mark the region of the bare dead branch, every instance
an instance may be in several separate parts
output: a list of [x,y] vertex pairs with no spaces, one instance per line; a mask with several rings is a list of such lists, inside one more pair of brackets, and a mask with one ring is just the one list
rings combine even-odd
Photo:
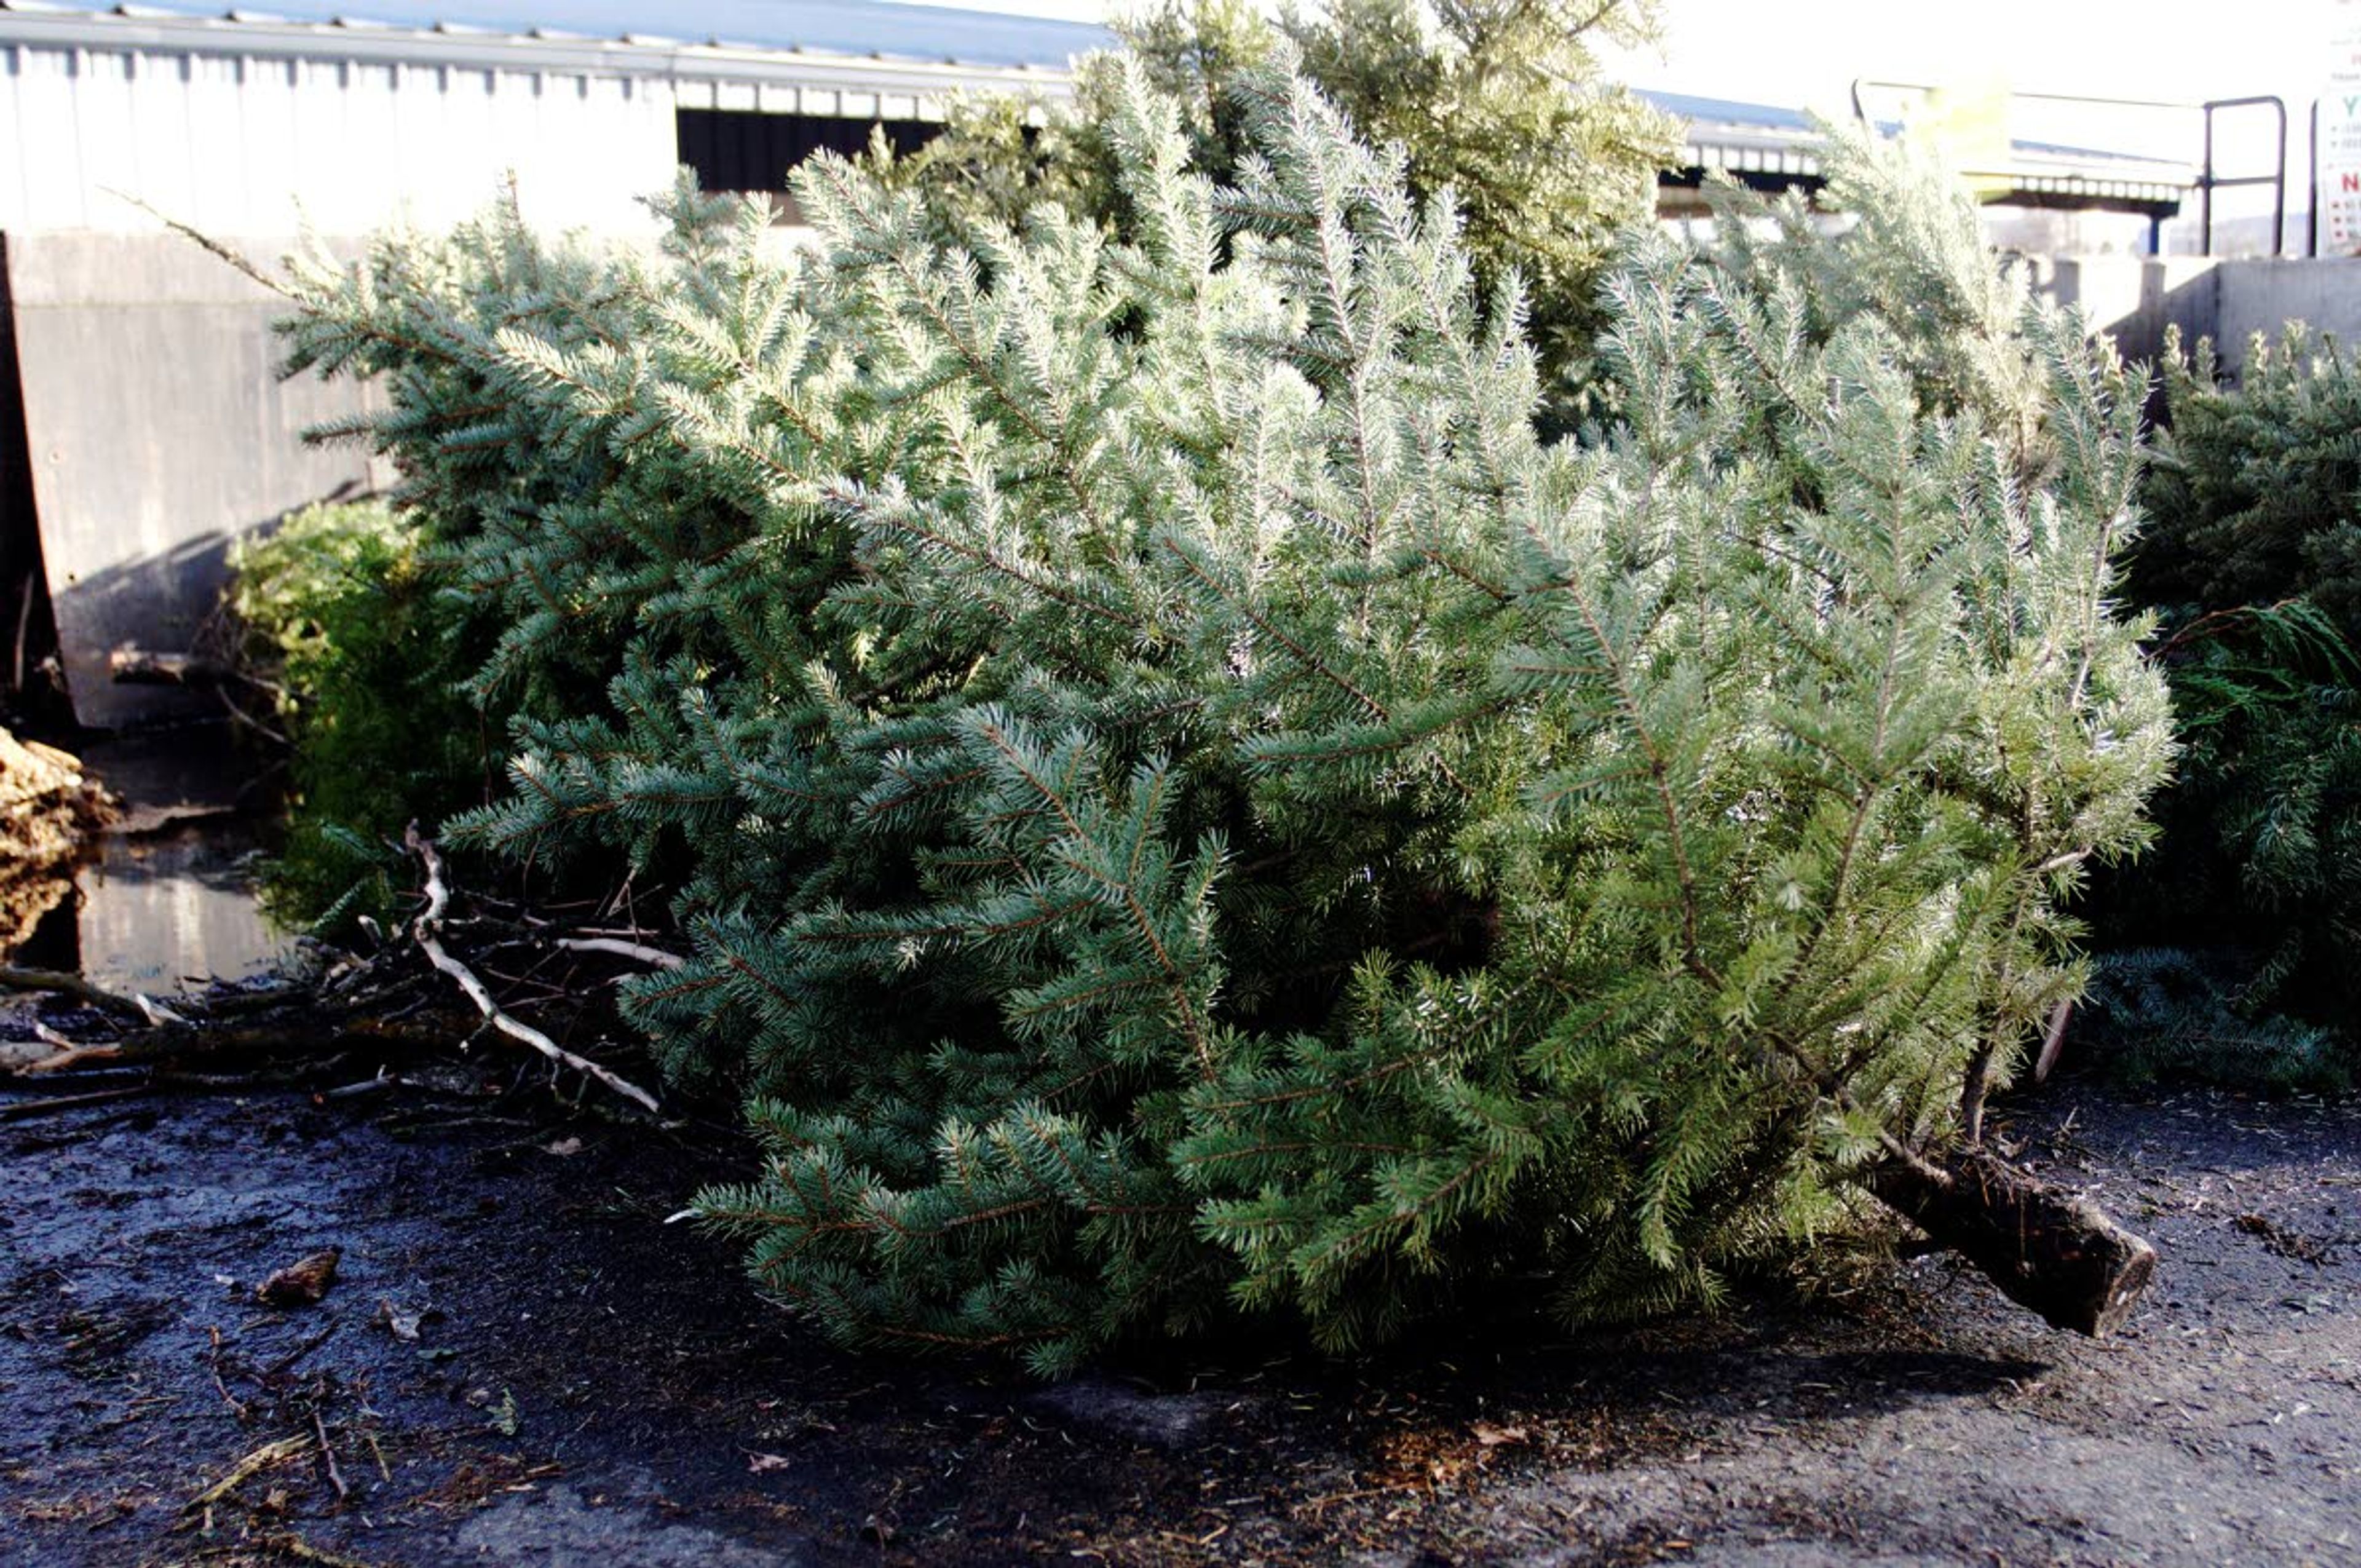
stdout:
[[434,844],[412,822],[405,831],[404,844],[425,866],[427,905],[412,925],[412,937],[435,969],[456,981],[487,1021],[497,1030],[528,1046],[555,1062],[590,1077],[653,1113],[661,1110],[653,1096],[594,1061],[565,1049],[541,1031],[521,1022],[501,1009],[479,977],[444,948],[438,938],[450,894],[443,861]]
[[622,957],[659,969],[669,970],[680,969],[686,960],[680,956],[639,943],[609,937],[560,938],[555,944],[560,948],[571,951],[601,953]]
[[110,1103],[142,1096],[149,1092],[148,1087],[143,1084],[77,1094],[25,1101],[0,1105],[0,1123],[12,1123],[86,1107]]
[[137,1002],[95,985],[76,973],[0,965],[0,988],[70,996],[126,1020],[147,1022],[148,1014]]
[[326,1476],[336,1495],[339,1504],[349,1500],[349,1489],[342,1475],[323,1417],[315,1408],[312,1412],[312,1420]]
[[2046,1082],[2059,1058],[2073,1006],[2071,998],[2059,1001],[2052,1012],[2034,1073],[2034,1080],[2037,1084]]

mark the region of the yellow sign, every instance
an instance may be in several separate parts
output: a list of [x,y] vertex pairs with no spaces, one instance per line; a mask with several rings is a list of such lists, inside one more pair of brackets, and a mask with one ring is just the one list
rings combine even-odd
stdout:
[[2005,79],[1991,78],[1977,82],[1933,88],[1907,117],[1908,132],[1930,143],[1948,164],[1962,175],[1980,200],[1992,200],[2014,188],[2015,181],[2007,173],[2013,159],[2010,128],[2011,90]]

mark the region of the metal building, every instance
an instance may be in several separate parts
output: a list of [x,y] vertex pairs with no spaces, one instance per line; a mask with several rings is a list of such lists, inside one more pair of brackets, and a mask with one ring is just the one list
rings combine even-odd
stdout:
[[667,185],[678,162],[702,164],[724,184],[776,190],[792,158],[819,145],[859,146],[879,121],[910,137],[941,117],[947,94],[961,90],[1060,93],[1071,56],[1107,41],[1099,27],[877,0],[675,0],[662,6],[607,0],[361,0],[367,22],[310,0],[203,16],[197,5],[96,6],[48,0],[0,0],[0,232],[154,229],[157,211],[217,235],[364,234],[401,215],[434,228],[478,208],[511,173],[528,215],[550,225],[616,232],[644,221],[634,198]]
[[306,447],[296,433],[365,403],[366,387],[275,378],[277,301],[179,236],[159,232],[167,216],[238,246],[266,263],[301,231],[352,243],[399,220],[433,231],[481,208],[511,179],[524,214],[539,225],[621,236],[651,228],[639,197],[666,188],[686,161],[713,188],[783,192],[786,170],[818,146],[857,148],[879,125],[906,144],[928,134],[954,91],[1063,92],[1072,55],[1108,41],[1098,27],[877,0],[276,0],[270,14],[175,3],[104,6],[73,0],[0,0],[0,701],[66,697],[80,721],[103,728],[218,711],[192,692],[125,681],[187,651],[217,601],[228,543],[308,501],[381,483],[363,452]]

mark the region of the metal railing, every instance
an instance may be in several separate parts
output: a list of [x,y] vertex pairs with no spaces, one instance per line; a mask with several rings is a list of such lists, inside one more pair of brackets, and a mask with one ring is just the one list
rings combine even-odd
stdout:
[[[2198,182],[2201,206],[2200,250],[2202,255],[2212,255],[2213,191],[2220,188],[2269,184],[2273,190],[2273,218],[2271,231],[2271,256],[2283,255],[2285,221],[2288,115],[2282,98],[2265,94],[2207,101],[2202,104],[2204,129],[2203,158]],[[2226,177],[2216,172],[2215,118],[2220,111],[2268,107],[2276,115],[2276,159],[2272,173]],[[2311,205],[2317,209],[2317,181],[2315,174]]]

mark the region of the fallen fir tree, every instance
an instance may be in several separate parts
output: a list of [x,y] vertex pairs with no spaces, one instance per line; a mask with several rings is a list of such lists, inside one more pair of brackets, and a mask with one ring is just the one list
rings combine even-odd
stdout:
[[761,208],[677,193],[664,255],[600,257],[540,242],[505,211],[445,241],[388,240],[360,269],[299,269],[296,365],[383,378],[392,410],[350,428],[396,457],[457,582],[502,607],[510,629],[481,681],[583,694],[567,718],[519,723],[510,798],[454,825],[477,848],[609,866],[675,885],[678,963],[633,983],[626,1004],[675,1075],[742,1089],[768,1163],[697,1211],[750,1244],[755,1275],[848,1343],[1005,1349],[1052,1373],[1118,1334],[1197,1328],[1234,1311],[1299,1313],[1329,1345],[1367,1343],[1498,1280],[1547,1271],[1577,1318],[1713,1299],[1734,1266],[1809,1245],[1874,1193],[2055,1323],[2101,1333],[2129,1310],[2154,1264],[2147,1245],[1985,1146],[1982,1106],[2083,976],[2059,903],[2092,859],[2130,850],[2170,751],[2163,688],[2109,603],[2139,457],[2140,386],[2081,329],[1994,276],[1965,203],[1866,144],[1829,151],[1872,223],[1832,240],[1801,224],[1719,257],[1641,232],[1606,295],[1612,428],[1545,444],[1519,299],[1477,297],[1448,201],[1413,203],[1398,159],[1370,150],[1300,81],[1261,79],[1236,189],[1192,172],[1174,112],[1132,75],[1108,125],[1133,221],[1112,234],[1046,207],[969,253],[943,249],[917,203],[825,156],[796,176],[818,248],[774,260]]

